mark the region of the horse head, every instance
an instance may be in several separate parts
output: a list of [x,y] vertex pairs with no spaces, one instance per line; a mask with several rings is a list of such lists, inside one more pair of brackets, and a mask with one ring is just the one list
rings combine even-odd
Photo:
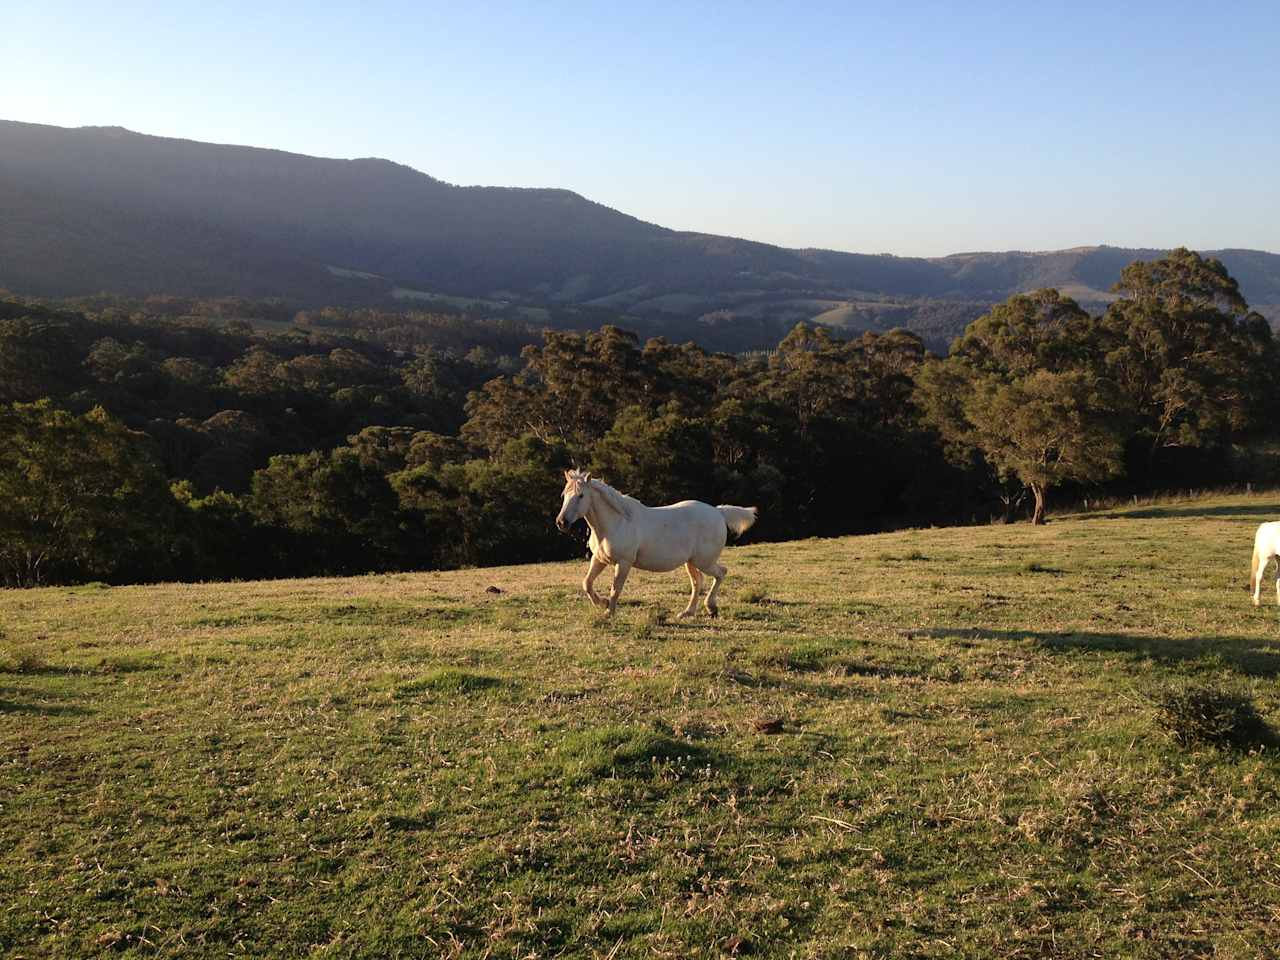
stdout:
[[584,516],[586,508],[586,498],[591,477],[589,472],[574,469],[565,471],[565,486],[562,492],[562,507],[556,519],[556,527],[563,532]]

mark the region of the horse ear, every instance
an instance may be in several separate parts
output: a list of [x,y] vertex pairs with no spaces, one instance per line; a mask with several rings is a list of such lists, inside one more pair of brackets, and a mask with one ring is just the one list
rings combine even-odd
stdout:
[[584,482],[591,482],[592,477],[589,471],[584,476]]
[[566,480],[571,480],[572,470],[568,469],[565,469],[564,474]]

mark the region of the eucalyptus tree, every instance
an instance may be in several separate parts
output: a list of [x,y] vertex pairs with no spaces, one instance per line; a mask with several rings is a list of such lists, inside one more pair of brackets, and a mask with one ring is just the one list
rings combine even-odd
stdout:
[[1145,440],[1149,455],[1162,448],[1215,446],[1259,424],[1275,407],[1276,389],[1273,385],[1278,351],[1270,327],[1262,316],[1249,310],[1236,282],[1220,261],[1180,248],[1152,262],[1135,261],[1124,268],[1114,290],[1120,297],[1110,305],[1101,322],[1101,337],[1106,344],[1105,373],[1115,385],[1124,409],[1133,415],[1135,434]]
[[0,581],[13,586],[33,586],[53,580],[100,579],[144,580],[167,571],[176,505],[145,436],[131,431],[99,407],[79,416],[44,401],[0,405]]
[[1123,435],[1117,424],[1115,396],[1103,374],[1104,361],[1095,319],[1055,289],[1032,293],[1015,295],[969,325],[945,359],[925,363],[917,378],[917,400],[926,418],[958,460],[980,454],[1000,480],[1015,478],[1029,489],[1034,499],[1032,523],[1044,523],[1048,490],[1067,482],[1091,482],[1110,478],[1122,470]]

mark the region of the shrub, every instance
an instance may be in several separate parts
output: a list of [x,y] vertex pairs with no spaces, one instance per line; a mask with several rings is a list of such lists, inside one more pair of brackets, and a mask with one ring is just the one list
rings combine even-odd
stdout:
[[1271,737],[1271,731],[1249,696],[1238,692],[1214,686],[1188,685],[1164,691],[1157,697],[1158,723],[1180,745],[1189,747],[1201,744],[1242,750],[1267,742]]

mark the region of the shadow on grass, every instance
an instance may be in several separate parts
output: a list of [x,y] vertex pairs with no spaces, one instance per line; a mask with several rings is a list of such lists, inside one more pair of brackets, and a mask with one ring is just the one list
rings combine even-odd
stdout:
[[1014,642],[1030,640],[1052,653],[1089,652],[1128,654],[1134,659],[1146,659],[1168,666],[1187,665],[1201,660],[1203,667],[1225,668],[1247,676],[1270,678],[1280,676],[1280,645],[1256,638],[1236,637],[1174,638],[1156,636],[1083,632],[1043,632],[1020,630],[993,630],[981,628],[934,628],[916,631],[920,635],[943,639],[991,640]]
[[14,676],[43,676],[47,677],[80,675],[85,672],[83,668],[77,667],[55,666],[41,663],[37,665],[20,665],[16,668],[8,669],[0,667],[0,674],[8,674]]
[[39,702],[25,702],[9,699],[11,696],[29,694],[20,688],[8,687],[0,687],[0,715],[9,714],[20,714],[46,716],[89,716],[93,711],[75,704]]
[[436,821],[435,817],[407,816],[391,815],[386,820],[387,829],[399,832],[415,833],[435,829]]
[[1232,517],[1247,518],[1265,518],[1280,519],[1280,506],[1273,504],[1210,506],[1187,505],[1183,506],[1156,506],[1140,509],[1134,509],[1096,514],[1103,519],[1145,519],[1207,517],[1228,518]]
[[123,657],[106,657],[96,662],[74,666],[32,665],[20,665],[15,669],[0,668],[0,675],[31,677],[81,677],[89,675],[104,675],[127,674],[160,670],[167,665],[156,657],[145,657],[125,656]]

